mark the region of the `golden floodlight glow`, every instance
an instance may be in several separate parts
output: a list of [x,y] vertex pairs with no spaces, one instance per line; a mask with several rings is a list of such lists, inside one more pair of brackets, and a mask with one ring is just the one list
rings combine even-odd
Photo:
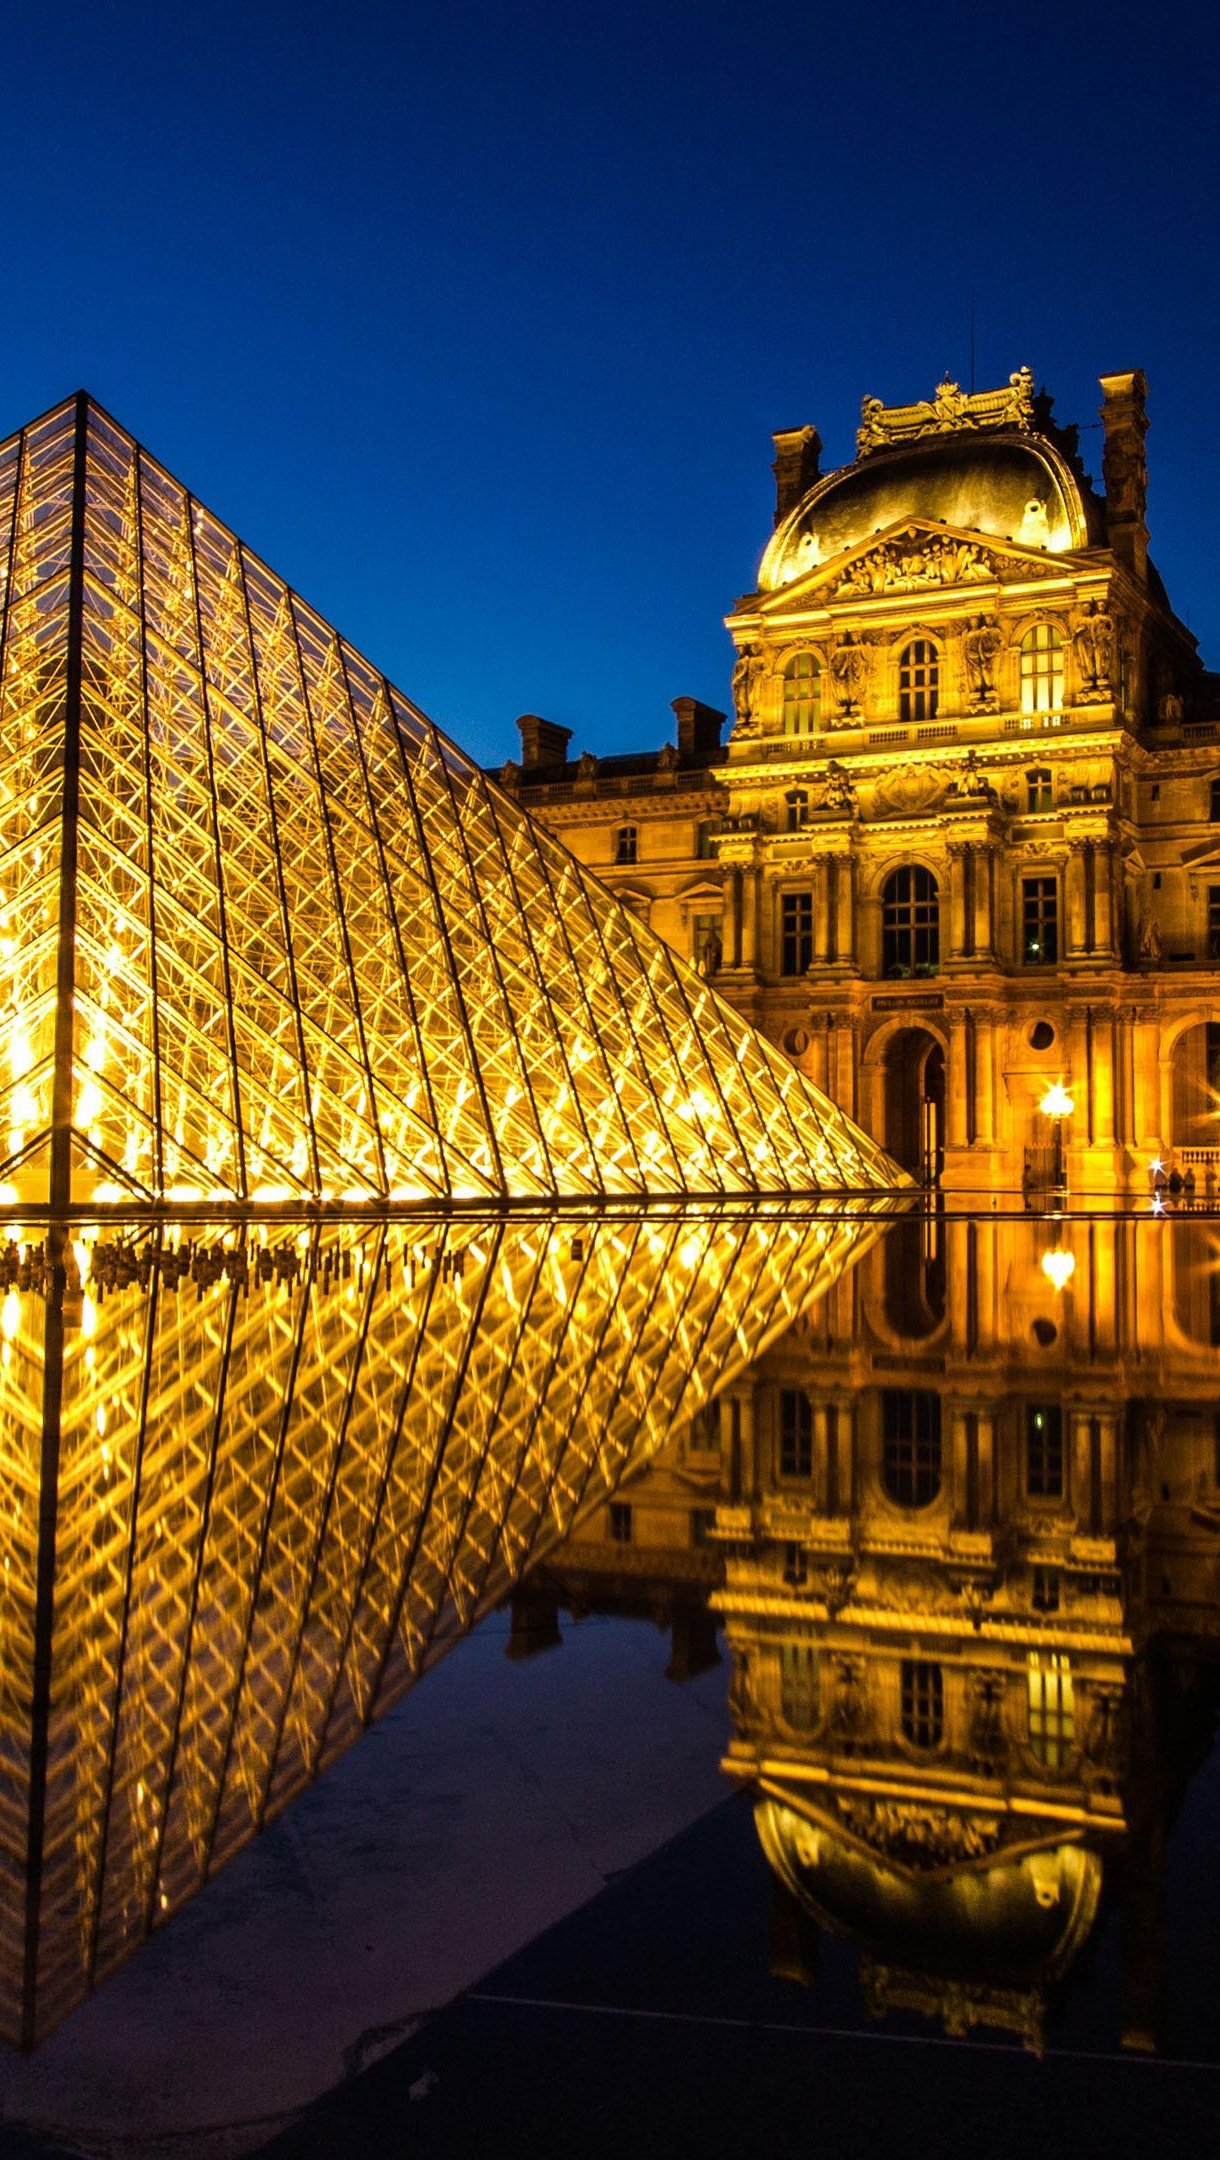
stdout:
[[1075,1108],[1074,1099],[1061,1081],[1056,1081],[1048,1087],[1039,1104],[1040,1110],[1050,1118],[1060,1118],[1070,1116]]
[[1051,1282],[1057,1291],[1062,1291],[1075,1272],[1076,1266],[1075,1256],[1069,1251],[1057,1248],[1044,1251],[1041,1260],[1041,1269]]

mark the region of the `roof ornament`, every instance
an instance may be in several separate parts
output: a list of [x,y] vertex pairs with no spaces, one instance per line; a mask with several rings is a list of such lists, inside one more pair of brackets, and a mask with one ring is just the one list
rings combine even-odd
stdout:
[[1028,433],[1033,425],[1034,377],[1031,369],[1024,366],[1010,375],[1008,386],[969,394],[947,375],[937,387],[933,399],[888,409],[877,397],[867,396],[863,399],[857,441],[857,458],[932,435],[942,435],[959,431],[1013,429]]

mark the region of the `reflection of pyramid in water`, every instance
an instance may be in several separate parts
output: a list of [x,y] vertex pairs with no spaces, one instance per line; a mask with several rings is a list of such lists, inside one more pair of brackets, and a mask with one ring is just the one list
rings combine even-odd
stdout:
[[809,1191],[894,1184],[900,1177],[879,1151],[173,481],[82,395],[0,447],[0,970],[0,1176],[11,1200],[400,1198]]
[[85,1297],[11,1289],[3,1301],[0,1400],[6,1498],[0,1520],[0,2034],[29,2043],[42,2036],[109,1968],[216,1870],[596,1502],[782,1330],[878,1232],[873,1201],[793,1208],[691,1209],[573,1222],[548,1216],[395,1223],[256,1235],[160,1229],[78,1246]]

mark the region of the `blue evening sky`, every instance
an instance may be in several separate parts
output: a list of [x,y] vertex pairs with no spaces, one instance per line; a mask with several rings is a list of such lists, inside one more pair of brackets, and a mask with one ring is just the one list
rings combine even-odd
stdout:
[[476,756],[497,761],[516,748],[515,714],[534,709],[574,728],[573,752],[659,743],[679,692],[726,705],[730,650],[720,617],[752,580],[771,522],[770,430],[814,419],[833,463],[849,458],[862,393],[897,401],[928,393],[944,368],[968,381],[973,294],[980,388],[1027,361],[1055,392],[1059,417],[1095,423],[1098,373],[1142,365],[1149,376],[1152,549],[1179,610],[1220,665],[1220,596],[1212,563],[1220,475],[1217,13],[1190,0],[1167,6],[816,6],[816,0],[616,0],[615,6],[276,0],[75,0],[6,13],[0,433],[82,385]]

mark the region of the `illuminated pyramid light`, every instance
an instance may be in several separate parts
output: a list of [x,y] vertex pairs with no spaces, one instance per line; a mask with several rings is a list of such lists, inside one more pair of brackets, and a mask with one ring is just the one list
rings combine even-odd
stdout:
[[15,1205],[187,1201],[433,1200],[888,1189],[907,1182],[883,1154],[108,418],[82,393],[0,447],[0,1200]]
[[[550,1214],[318,1224],[275,1233],[274,1268],[246,1267],[266,1245],[234,1244],[231,1219],[190,1231],[191,1267],[183,1271],[184,1233],[159,1224],[78,1248],[86,1288],[77,1326],[65,1326],[64,1298],[9,1291],[0,1310],[0,1420],[6,1469],[0,1543],[0,2035],[30,2046],[215,1872],[606,1494],[785,1328],[880,1232],[881,1213],[906,1203],[863,1198],[805,1203],[715,1203],[575,1222]],[[54,1512],[45,1506],[47,1399],[55,1398],[57,1435]]]

